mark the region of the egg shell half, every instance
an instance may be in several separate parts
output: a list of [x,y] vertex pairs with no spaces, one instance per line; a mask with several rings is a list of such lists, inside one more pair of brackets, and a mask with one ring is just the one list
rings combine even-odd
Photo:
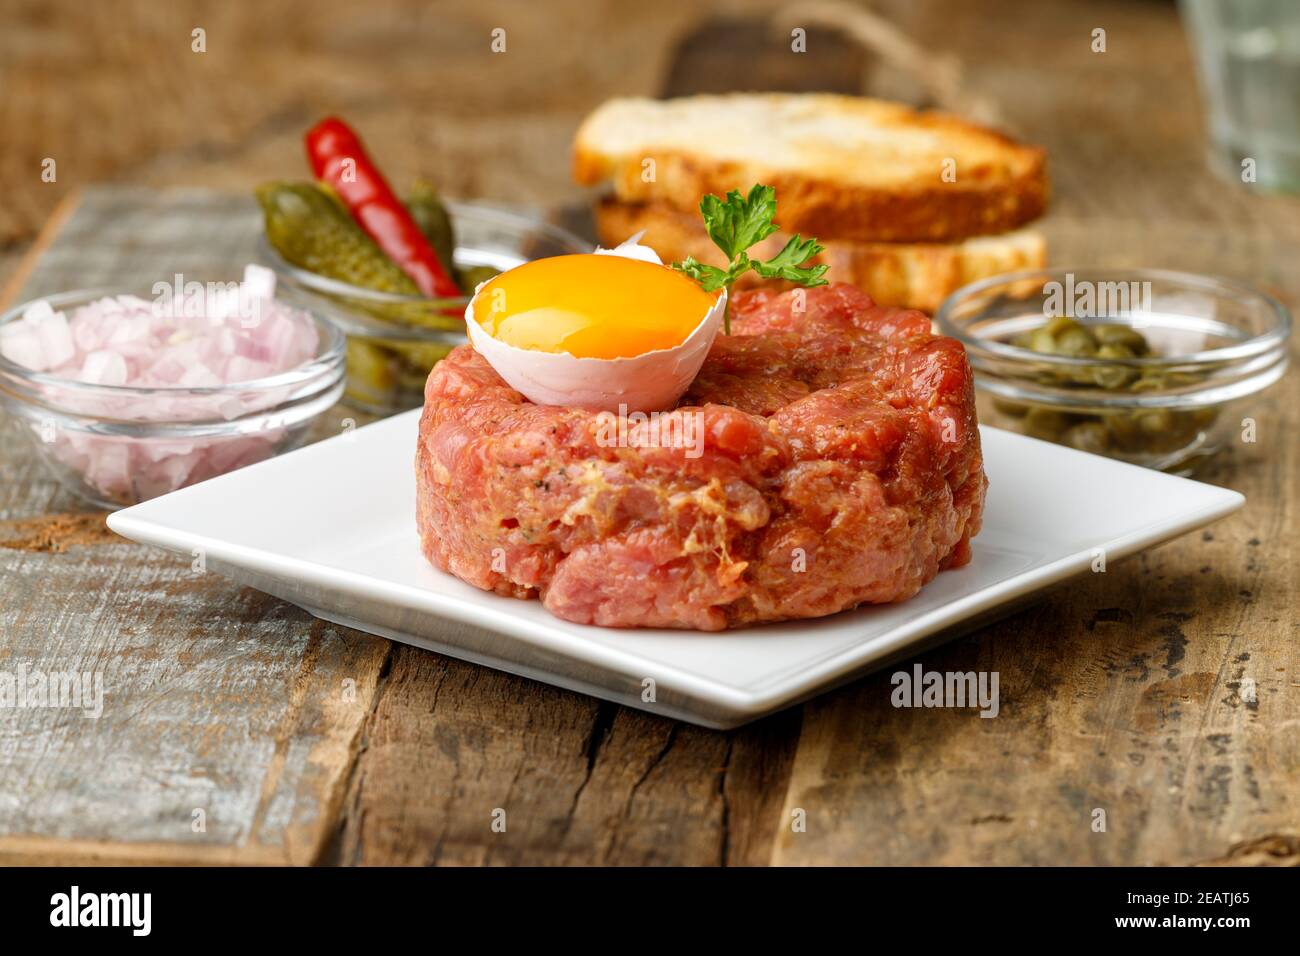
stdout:
[[[466,309],[465,320],[470,342],[508,384],[537,405],[570,406],[620,413],[661,411],[672,408],[698,374],[720,328],[727,303],[727,291],[723,291],[686,340],[679,345],[629,358],[579,358],[567,353],[549,353],[515,347],[493,337],[474,319],[474,302],[485,283],[479,286]],[[631,241],[610,250],[596,249],[597,254],[615,255],[663,264],[653,250]]]

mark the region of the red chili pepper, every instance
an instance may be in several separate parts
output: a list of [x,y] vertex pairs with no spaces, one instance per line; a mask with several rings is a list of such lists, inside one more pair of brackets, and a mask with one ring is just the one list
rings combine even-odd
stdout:
[[430,244],[368,156],[359,138],[347,125],[337,118],[326,118],[307,132],[305,140],[308,155],[315,177],[329,185],[341,198],[356,221],[390,259],[409,275],[423,294],[432,298],[460,297],[462,291],[440,262]]

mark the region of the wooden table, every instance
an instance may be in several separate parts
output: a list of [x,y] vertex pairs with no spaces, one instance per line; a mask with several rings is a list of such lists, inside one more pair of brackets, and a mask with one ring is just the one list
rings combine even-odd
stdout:
[[[0,667],[100,672],[106,689],[101,719],[53,709],[0,710],[0,859],[6,862],[900,864],[1041,863],[1295,863],[1300,860],[1300,598],[1298,583],[1300,378],[1294,373],[1246,409],[1259,429],[1202,477],[1246,493],[1246,509],[1212,528],[1076,581],[1024,611],[920,657],[927,670],[998,670],[1002,711],[991,721],[967,711],[893,709],[888,674],[878,674],[735,732],[707,731],[350,631],[212,574],[195,574],[185,559],[121,541],[44,474],[11,426],[0,445]],[[1056,261],[1180,267],[1240,276],[1300,304],[1300,200],[1256,194],[1207,173],[1189,61],[1171,8],[1156,4],[1017,4],[997,20],[955,3],[883,4],[911,36],[961,59],[968,89],[989,100],[1009,127],[1050,149],[1057,198],[1046,226]],[[248,258],[258,222],[250,202],[198,192],[92,188],[70,193],[13,275],[5,300],[135,276],[229,274]],[[720,32],[694,31],[685,9],[670,11],[677,33],[609,34],[631,77],[618,91],[679,92],[730,85],[895,89],[897,78],[833,33],[812,31],[809,58],[794,66],[757,13]],[[145,164],[138,182],[221,184],[244,191],[290,154],[276,146],[253,155],[229,145]],[[553,148],[532,168],[490,150],[463,191],[537,203],[548,195],[581,225]],[[523,117],[529,140],[561,147],[581,108]],[[257,135],[290,144],[303,121],[301,104],[261,125]],[[400,150],[396,105],[383,108],[379,130]],[[1093,27],[1108,29],[1109,53],[1089,52]],[[614,81],[570,95],[594,104]],[[327,434],[353,413],[340,408],[319,426]],[[1106,832],[1093,832],[1094,809],[1106,810]],[[496,809],[507,811],[506,832],[493,830]]]

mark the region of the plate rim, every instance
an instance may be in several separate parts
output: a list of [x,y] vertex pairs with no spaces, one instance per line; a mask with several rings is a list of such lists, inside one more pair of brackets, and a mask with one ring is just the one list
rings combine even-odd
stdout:
[[[984,425],[980,431],[998,432],[1015,440],[1049,446],[1055,454],[1080,455],[1152,477],[1191,484],[1209,498],[1193,509],[1136,527],[1123,534],[1014,574],[1009,578],[938,605],[864,643],[853,643],[812,664],[760,681],[756,687],[740,688],[663,661],[649,662],[632,650],[601,642],[587,642],[566,627],[604,631],[612,629],[550,620],[530,620],[510,611],[512,604],[480,605],[457,596],[422,589],[318,562],[174,528],[147,517],[159,501],[198,493],[223,478],[287,461],[294,456],[318,452],[339,441],[354,441],[366,428],[391,427],[421,412],[415,409],[331,438],[110,514],[106,523],[115,533],[137,542],[180,553],[200,549],[214,561],[273,577],[282,577],[430,614],[527,642],[546,651],[630,677],[646,669],[675,690],[701,698],[738,716],[753,717],[769,713],[830,687],[936,633],[1086,571],[1099,548],[1112,560],[1118,560],[1224,518],[1244,506],[1246,498],[1234,490],[1152,471]],[[519,600],[501,596],[502,603]]]

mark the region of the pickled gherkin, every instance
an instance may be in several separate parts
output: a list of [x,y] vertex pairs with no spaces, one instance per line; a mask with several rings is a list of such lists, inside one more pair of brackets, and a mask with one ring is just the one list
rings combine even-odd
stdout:
[[290,263],[314,273],[367,289],[398,294],[417,295],[419,291],[413,280],[385,255],[332,196],[314,183],[292,182],[275,182],[260,185],[255,192],[264,214],[267,237],[273,247]]
[[500,270],[487,266],[472,266],[461,269],[454,265],[455,235],[450,216],[432,186],[427,181],[417,180],[404,204],[421,231],[433,247],[441,263],[450,270],[466,296],[472,296],[477,286],[499,274]]
[[397,385],[396,371],[391,357],[386,351],[359,337],[348,337],[346,354],[347,370],[346,397],[364,406],[383,407],[388,404]]
[[406,209],[434,250],[440,263],[451,272],[454,265],[455,236],[450,216],[431,184],[424,180],[417,180],[404,203]]
[[[464,332],[464,299],[435,300],[421,297],[415,282],[370,239],[328,187],[310,182],[271,182],[255,190],[265,218],[267,240],[285,260],[301,269],[363,289],[409,297],[410,301],[376,301],[359,294],[320,292],[348,309],[394,325],[451,332]],[[452,349],[452,344],[395,336],[349,334],[347,349],[347,398],[355,404],[377,411],[418,405],[429,370]],[[454,269],[455,235],[450,217],[430,183],[417,182],[405,204],[415,223],[430,242],[439,259],[470,296],[475,286],[499,271],[485,266]]]

